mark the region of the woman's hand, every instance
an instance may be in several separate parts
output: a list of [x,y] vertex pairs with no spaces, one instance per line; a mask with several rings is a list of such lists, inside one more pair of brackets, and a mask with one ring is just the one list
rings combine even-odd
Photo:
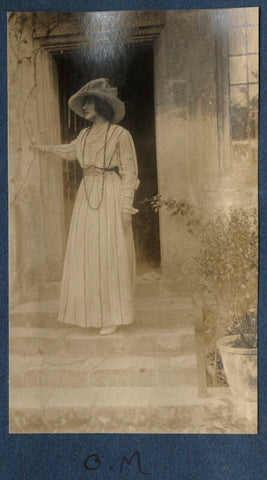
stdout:
[[43,151],[43,145],[39,144],[31,144],[30,147],[31,149],[36,150]]
[[122,214],[122,221],[124,230],[127,230],[129,227],[131,223],[132,219],[132,215],[130,213],[124,212]]
[[45,145],[33,143],[30,147],[31,148],[36,151],[37,150],[38,150],[44,153],[50,153],[52,152],[52,148],[54,148],[50,145]]

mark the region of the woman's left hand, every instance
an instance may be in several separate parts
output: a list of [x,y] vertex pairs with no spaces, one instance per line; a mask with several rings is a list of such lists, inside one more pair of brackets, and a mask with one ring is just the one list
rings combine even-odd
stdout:
[[129,227],[131,223],[132,217],[133,216],[129,213],[125,212],[122,213],[122,218],[123,226],[124,230],[127,230]]

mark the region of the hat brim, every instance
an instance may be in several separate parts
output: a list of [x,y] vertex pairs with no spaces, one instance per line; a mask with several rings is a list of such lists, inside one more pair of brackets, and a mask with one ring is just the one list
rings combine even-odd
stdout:
[[68,102],[69,108],[73,111],[78,115],[86,119],[85,114],[83,107],[84,102],[85,98],[89,96],[94,96],[100,98],[104,100],[109,104],[110,104],[113,110],[114,114],[112,121],[113,123],[117,123],[121,121],[124,117],[125,113],[125,107],[124,103],[118,98],[114,96],[103,93],[99,93],[95,91],[91,90],[84,92],[79,91],[74,94],[70,98]]

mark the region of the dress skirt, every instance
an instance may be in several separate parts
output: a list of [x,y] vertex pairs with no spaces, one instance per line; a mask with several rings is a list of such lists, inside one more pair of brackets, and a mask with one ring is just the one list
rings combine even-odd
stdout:
[[122,186],[120,176],[115,172],[105,172],[103,199],[99,208],[94,210],[90,207],[97,207],[101,198],[102,184],[102,175],[89,175],[82,180],[78,191],[72,216],[65,256],[59,308],[59,320],[65,323],[78,325],[82,327],[93,327],[100,328],[108,326],[130,324],[133,320],[133,290],[135,274],[135,254],[131,224],[125,232],[122,222]]

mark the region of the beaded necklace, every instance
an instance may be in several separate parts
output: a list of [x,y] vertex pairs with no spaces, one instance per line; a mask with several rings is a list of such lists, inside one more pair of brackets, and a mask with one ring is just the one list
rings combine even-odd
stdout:
[[[87,199],[88,205],[92,210],[98,210],[100,207],[102,203],[104,194],[104,188],[106,157],[107,139],[110,127],[110,122],[106,131],[104,145],[103,166],[102,168],[100,167],[102,171],[102,176],[101,191],[100,200],[97,206],[92,206],[90,200],[91,195],[93,186],[93,181],[89,196],[88,194],[86,186],[86,180],[84,175],[83,178],[85,194]],[[84,165],[84,156],[85,150],[86,140],[91,130],[91,126],[90,128],[89,126],[84,137],[84,139],[82,151],[82,165]]]

